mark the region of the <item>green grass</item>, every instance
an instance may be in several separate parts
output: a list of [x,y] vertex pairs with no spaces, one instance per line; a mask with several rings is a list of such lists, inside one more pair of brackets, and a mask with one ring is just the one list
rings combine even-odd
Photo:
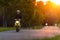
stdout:
[[34,30],[43,28],[45,26],[30,26],[32,27],[22,28],[25,29],[30,29],[30,30],[34,29]]
[[15,28],[11,27],[12,28],[7,27],[3,28],[5,27],[0,27],[0,32],[4,31],[15,30]]
[[58,36],[51,38],[46,38],[42,40],[60,40],[60,36]]
[[48,38],[38,39],[32,39],[35,40],[60,40],[60,36],[57,36],[52,38]]

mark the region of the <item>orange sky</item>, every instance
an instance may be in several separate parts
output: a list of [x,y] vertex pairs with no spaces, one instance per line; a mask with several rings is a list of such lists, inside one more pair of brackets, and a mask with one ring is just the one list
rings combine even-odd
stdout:
[[46,5],[43,5],[43,2],[41,1],[39,2],[38,2],[36,7],[40,10],[46,15],[46,19],[50,22],[52,22],[56,20],[60,20],[60,6],[58,6],[54,4],[48,2]]
[[38,2],[43,1],[44,5],[45,5],[47,1],[49,1],[57,5],[60,5],[60,0],[36,0],[36,2]]

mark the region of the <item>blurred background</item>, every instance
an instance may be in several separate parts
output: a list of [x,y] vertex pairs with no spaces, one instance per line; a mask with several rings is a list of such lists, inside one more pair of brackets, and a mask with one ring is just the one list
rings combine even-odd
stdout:
[[[55,23],[60,24],[60,5],[57,5],[58,3],[56,0],[55,2],[53,1],[47,0],[49,1],[45,0],[44,1],[42,0],[0,0],[0,27],[14,27],[14,22],[15,22],[14,18],[17,12],[15,12],[19,9],[20,10],[22,15],[21,24],[22,28],[24,28],[36,26],[42,26],[40,27],[45,26],[45,23],[48,23],[49,26],[53,26]],[[55,4],[56,2],[57,4]]]

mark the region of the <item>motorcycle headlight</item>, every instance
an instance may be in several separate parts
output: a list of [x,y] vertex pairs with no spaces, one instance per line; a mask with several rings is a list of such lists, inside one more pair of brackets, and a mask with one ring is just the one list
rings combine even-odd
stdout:
[[16,23],[19,23],[19,21],[16,21]]

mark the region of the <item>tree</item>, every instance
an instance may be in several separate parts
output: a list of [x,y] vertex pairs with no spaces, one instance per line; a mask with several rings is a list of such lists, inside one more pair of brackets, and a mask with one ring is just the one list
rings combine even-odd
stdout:
[[[3,9],[6,17],[6,20],[8,24],[7,23],[8,27],[10,24],[12,26],[14,23],[14,15],[16,15],[16,10],[19,9],[21,11],[22,15],[22,19],[21,22],[23,23],[21,23],[23,27],[26,26],[26,27],[30,26],[34,26],[41,25],[42,24],[44,19],[44,15],[42,11],[42,9],[39,9],[43,6],[37,6],[36,8],[35,4],[35,0],[5,0],[7,1],[3,0],[0,0],[1,7],[5,8]],[[5,20],[5,19],[4,18],[4,20]]]

